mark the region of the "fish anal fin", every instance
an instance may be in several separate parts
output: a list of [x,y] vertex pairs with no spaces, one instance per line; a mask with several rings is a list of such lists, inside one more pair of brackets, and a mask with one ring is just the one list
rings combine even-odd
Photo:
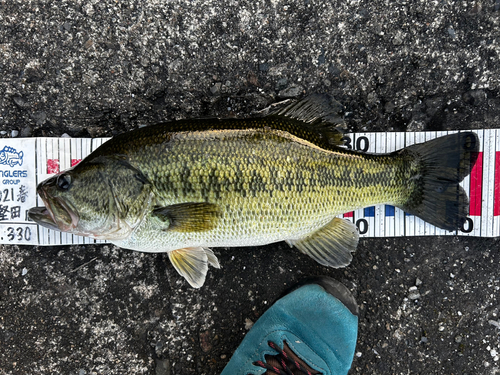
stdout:
[[288,240],[287,243],[296,247],[303,253],[308,255],[319,263],[326,266],[337,268],[348,266],[352,259],[352,254],[356,249],[359,239],[359,235],[356,226],[348,220],[339,218],[335,218],[323,227],[303,238],[296,240]]
[[152,214],[169,225],[165,230],[183,232],[201,232],[213,229],[217,224],[220,214],[220,209],[218,205],[204,202],[192,202],[188,203],[184,203],[171,205],[164,207],[158,207],[154,209]]
[[184,277],[193,288],[199,288],[204,285],[209,264],[216,268],[220,268],[220,266],[216,256],[210,249],[201,247],[193,247],[191,248],[185,248],[171,251],[168,253],[170,261],[179,274]]

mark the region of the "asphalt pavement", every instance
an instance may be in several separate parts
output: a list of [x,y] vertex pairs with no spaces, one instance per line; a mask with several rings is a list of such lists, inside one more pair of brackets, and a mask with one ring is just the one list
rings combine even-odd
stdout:
[[[137,127],[176,119],[210,117],[246,117],[278,101],[314,93],[330,93],[342,104],[346,131],[408,131],[500,128],[500,0],[478,1],[290,1],[210,0],[204,1],[60,0],[0,0],[0,137],[108,137]],[[351,374],[500,374],[500,244],[497,238],[429,237],[362,239],[350,267],[337,270],[325,268],[283,243],[256,248],[214,249],[223,268],[210,269],[205,286],[195,291],[174,271],[165,254],[142,254],[107,245],[46,247],[0,246],[0,374],[134,374],[219,374],[251,325],[286,288],[308,275],[329,275],[346,284],[360,305],[359,338]]]

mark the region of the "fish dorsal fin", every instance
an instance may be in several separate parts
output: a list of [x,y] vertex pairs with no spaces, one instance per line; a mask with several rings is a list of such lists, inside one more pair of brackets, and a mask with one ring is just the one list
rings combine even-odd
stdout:
[[204,284],[209,265],[219,269],[220,267],[218,260],[214,253],[210,249],[201,247],[194,247],[192,248],[187,248],[175,250],[168,253],[171,262],[179,274],[184,277],[193,288],[200,288]]
[[[342,105],[329,95],[323,94],[313,94],[306,97],[270,114],[268,118],[286,118],[286,124],[281,125],[286,129],[282,129],[311,142],[321,147],[328,149],[332,147],[344,145],[343,134],[339,127],[345,121],[338,115],[343,107]],[[276,128],[280,128],[279,124]]]
[[338,218],[334,218],[333,220],[323,227],[309,235],[301,239],[295,240],[288,240],[287,243],[296,247],[303,253],[308,255],[322,265],[338,268],[347,266],[352,261],[352,254],[355,250],[359,240],[359,236],[356,226],[348,220]]
[[271,114],[288,117],[299,121],[311,124],[321,122],[333,125],[338,125],[343,123],[343,119],[339,115],[343,108],[343,106],[331,96],[326,94],[312,94],[298,101],[294,102],[283,108],[272,113]]
[[164,230],[183,232],[201,232],[213,229],[217,223],[220,216],[220,210],[218,205],[204,202],[190,202],[171,205],[164,207],[158,207],[153,210],[152,215],[157,217],[161,220],[168,224],[168,227]]

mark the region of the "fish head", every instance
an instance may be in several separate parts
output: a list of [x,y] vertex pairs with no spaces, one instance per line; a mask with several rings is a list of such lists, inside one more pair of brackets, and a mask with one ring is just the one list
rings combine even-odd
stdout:
[[132,232],[136,225],[144,218],[145,212],[151,204],[151,195],[148,188],[149,184],[145,178],[137,178],[138,171],[131,167],[126,163],[119,163],[100,158],[95,160],[83,161],[73,168],[51,177],[37,185],[37,191],[46,207],[34,207],[29,210],[29,217],[40,225],[52,229],[97,239],[110,240],[118,240],[127,238]]

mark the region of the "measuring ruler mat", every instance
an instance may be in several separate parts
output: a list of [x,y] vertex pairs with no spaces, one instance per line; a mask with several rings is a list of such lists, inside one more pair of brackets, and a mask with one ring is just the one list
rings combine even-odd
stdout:
[[[36,185],[51,176],[75,165],[109,138],[84,139],[80,138],[18,138],[0,140],[0,243],[6,244],[56,245],[101,243],[106,242],[60,232],[40,227],[28,218],[27,213],[30,207],[43,206],[43,202],[36,194]],[[448,231],[437,228],[412,215],[407,214],[401,209],[388,205],[380,205],[357,210],[340,215],[356,224],[361,237],[386,237],[452,235],[486,237],[500,237],[500,129],[474,130],[480,139],[480,147],[477,161],[470,175],[465,178],[461,185],[468,194],[470,200],[469,217],[458,231]],[[420,143],[458,131],[431,132],[354,133],[344,135],[346,148],[369,153],[386,153],[398,150],[415,143]]]

